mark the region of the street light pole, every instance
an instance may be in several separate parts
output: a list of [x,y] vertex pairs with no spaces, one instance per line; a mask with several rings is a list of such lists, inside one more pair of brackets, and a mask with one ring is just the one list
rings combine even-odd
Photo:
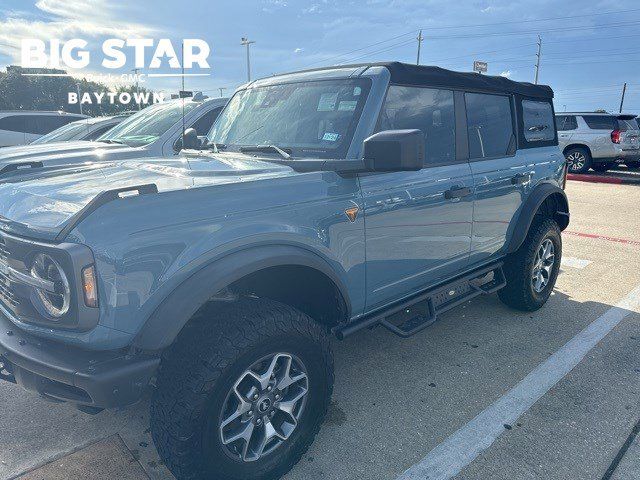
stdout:
[[250,45],[256,43],[255,41],[252,41],[245,37],[241,37],[241,45],[246,46],[247,66],[247,78],[249,83],[251,80],[251,76],[250,55]]
[[417,60],[416,65],[420,65],[420,64],[421,44],[424,39],[424,38],[422,35],[422,30],[420,30],[417,39],[418,43],[417,56]]
[[81,116],[83,114],[83,110],[81,98],[80,89],[80,83],[76,83],[78,99],[78,102]]
[[538,36],[538,40],[537,44],[538,46],[537,55],[536,53],[537,58],[535,70],[535,79],[533,83],[538,84],[539,73],[541,56],[541,52],[542,40],[539,34]]
[[221,99],[223,96],[223,91],[226,90],[226,87],[219,87],[220,95]]

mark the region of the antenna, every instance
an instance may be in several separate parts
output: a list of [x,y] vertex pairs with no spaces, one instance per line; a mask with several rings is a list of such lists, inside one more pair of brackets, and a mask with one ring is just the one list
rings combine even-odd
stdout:
[[182,86],[181,93],[180,97],[182,98],[182,135],[183,139],[182,142],[184,142],[185,126],[185,100],[184,96],[185,86],[185,82],[184,59],[184,40],[181,44],[181,50],[182,82]]

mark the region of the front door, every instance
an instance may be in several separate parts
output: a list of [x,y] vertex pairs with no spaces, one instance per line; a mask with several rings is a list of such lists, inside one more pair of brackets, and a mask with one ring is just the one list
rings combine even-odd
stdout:
[[426,158],[424,169],[416,172],[381,173],[361,175],[360,180],[365,210],[367,299],[367,312],[375,309],[424,289],[466,267],[470,251],[473,206],[473,182],[468,162],[456,160],[456,125],[453,91],[401,86],[390,86],[377,127],[378,131],[396,129],[419,129],[424,133]]

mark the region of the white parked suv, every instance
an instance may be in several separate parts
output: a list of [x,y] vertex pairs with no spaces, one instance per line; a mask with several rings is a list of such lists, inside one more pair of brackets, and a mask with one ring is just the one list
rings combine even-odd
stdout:
[[591,112],[573,113],[556,114],[556,123],[558,132],[559,144],[567,160],[569,173],[586,173],[590,168],[599,172],[604,172],[619,163],[623,163],[631,167],[636,166],[640,160],[640,131],[634,115]]
[[88,118],[87,116],[59,111],[29,111],[18,110],[14,111],[0,111],[0,147],[20,145],[25,145],[30,143],[42,136],[51,132],[67,124],[81,119]]
[[5,148],[0,150],[0,175],[5,175],[18,168],[63,165],[90,162],[107,162],[119,160],[136,159],[143,157],[164,157],[177,155],[181,149],[184,110],[184,128],[194,128],[199,136],[206,136],[228,99],[223,98],[209,99],[197,96],[191,99],[168,101],[150,106],[126,119],[94,141],[72,141]]

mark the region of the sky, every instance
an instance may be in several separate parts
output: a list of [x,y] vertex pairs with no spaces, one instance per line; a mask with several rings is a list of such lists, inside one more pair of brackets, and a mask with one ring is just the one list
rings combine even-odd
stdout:
[[[20,42],[22,38],[61,39],[81,38],[87,40],[92,54],[92,65],[78,74],[130,73],[134,56],[129,54],[127,67],[114,72],[100,67],[102,41],[108,38],[140,37],[157,39],[170,38],[178,49],[182,38],[206,39],[212,50],[209,58],[210,70],[192,69],[188,73],[209,75],[186,78],[185,88],[214,96],[230,94],[247,79],[246,50],[241,44],[241,36],[257,42],[251,45],[252,78],[258,78],[284,72],[335,64],[393,60],[416,63],[418,30],[422,29],[421,63],[465,71],[472,70],[473,60],[487,61],[490,75],[503,75],[518,81],[534,81],[538,34],[542,40],[539,81],[554,88],[556,112],[601,109],[618,111],[623,83],[628,83],[624,111],[640,113],[640,3],[636,0],[475,0],[468,1],[418,0],[260,0],[238,1],[185,0],[181,2],[156,0],[0,0],[0,69],[12,64],[20,64]],[[181,89],[178,77],[147,78],[144,86],[167,92]],[[166,67],[156,72],[172,72]]]

